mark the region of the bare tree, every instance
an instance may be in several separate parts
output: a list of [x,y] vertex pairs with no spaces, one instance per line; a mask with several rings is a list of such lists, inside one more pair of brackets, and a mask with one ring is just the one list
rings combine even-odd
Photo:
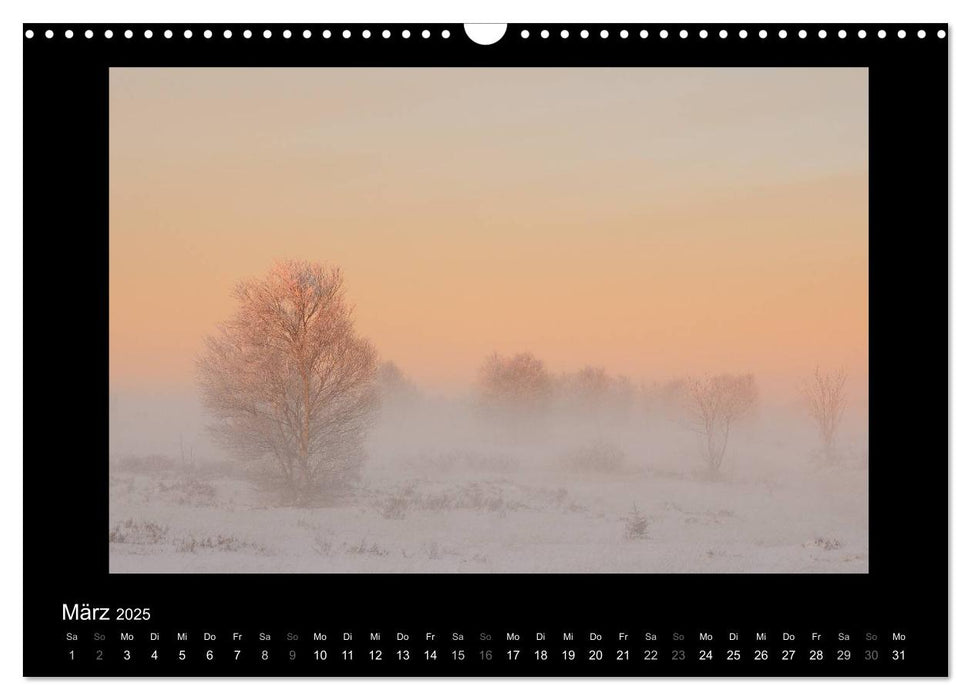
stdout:
[[802,389],[809,413],[816,425],[823,447],[823,454],[826,464],[832,464],[835,458],[835,443],[836,435],[846,407],[846,399],[845,386],[847,377],[844,368],[832,371],[823,371],[817,366],[812,376],[804,382]]
[[345,300],[341,270],[307,262],[287,261],[276,264],[265,277],[239,282],[233,294],[238,304],[235,314],[206,340],[206,349],[198,360],[199,380],[205,404],[216,419],[212,429],[217,438],[236,454],[249,459],[267,458],[275,464],[288,487],[304,495],[321,484],[324,477],[345,476],[362,463],[363,438],[376,402],[374,380],[376,360],[372,346],[354,333],[351,308]]
[[757,401],[758,394],[754,376],[750,374],[740,375],[724,374],[686,380],[686,392],[692,425],[702,438],[702,452],[709,474],[714,475],[720,470],[724,459],[732,426],[753,409]]

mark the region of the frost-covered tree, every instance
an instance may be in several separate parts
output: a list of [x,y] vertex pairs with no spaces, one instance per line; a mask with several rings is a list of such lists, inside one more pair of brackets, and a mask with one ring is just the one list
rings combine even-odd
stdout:
[[808,412],[815,423],[822,443],[824,460],[830,465],[835,459],[835,439],[846,405],[846,395],[845,388],[847,376],[845,370],[841,368],[833,371],[822,371],[818,366],[811,377],[803,383],[802,391],[806,400]]
[[754,376],[750,374],[739,375],[724,374],[686,380],[687,404],[692,426],[701,437],[702,453],[709,474],[714,475],[720,470],[726,451],[732,426],[753,409],[757,401],[758,394]]
[[244,459],[269,459],[290,489],[305,494],[320,486],[326,478],[349,476],[363,460],[363,440],[377,399],[374,384],[376,356],[371,344],[354,333],[351,307],[345,299],[342,274],[339,268],[298,261],[278,262],[265,277],[240,282],[233,293],[238,306],[234,315],[206,340],[205,349],[198,361],[198,374],[205,405],[215,418],[212,431],[222,444]]

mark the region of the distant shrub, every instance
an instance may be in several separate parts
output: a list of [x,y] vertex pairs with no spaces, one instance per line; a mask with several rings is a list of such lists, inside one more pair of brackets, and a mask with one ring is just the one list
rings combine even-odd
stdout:
[[247,550],[262,554],[266,553],[265,548],[261,545],[241,540],[235,536],[217,535],[213,537],[198,538],[193,535],[189,535],[181,539],[177,546],[177,551],[185,553],[195,553],[200,550],[210,550],[230,552],[235,552]]
[[169,528],[150,521],[135,521],[131,518],[115,525],[109,532],[109,543],[115,543],[149,545],[162,543],[165,539]]
[[615,423],[628,419],[635,404],[637,393],[635,385],[627,377],[610,375],[603,367],[587,366],[575,372],[559,375],[554,382],[554,392],[559,406],[580,416],[587,420],[608,419]]
[[[377,502],[383,517],[390,519],[403,519],[408,511],[422,511],[438,513],[455,510],[487,511],[504,517],[509,511],[519,511],[531,509],[521,498],[510,498],[499,483],[474,482],[431,493],[420,493],[413,484],[401,488],[395,493]],[[555,500],[555,492],[541,492],[546,500]]]
[[409,508],[409,499],[404,495],[398,493],[387,498],[382,508],[382,515],[385,519],[400,520],[404,519]]
[[647,534],[648,521],[645,515],[637,508],[636,504],[634,504],[629,514],[624,518],[625,528],[625,538],[630,540],[644,538]]
[[486,358],[479,370],[478,383],[478,401],[482,416],[497,431],[496,437],[505,442],[519,443],[533,441],[546,430],[553,396],[553,378],[543,361],[528,352],[523,352],[510,356],[505,356],[495,353]]
[[459,555],[456,550],[441,545],[436,541],[430,541],[423,544],[421,549],[425,556],[430,560],[436,560]]
[[401,409],[413,404],[421,397],[421,393],[417,386],[410,380],[394,362],[387,361],[378,366],[376,374],[376,385],[382,409],[386,410],[396,408]]
[[428,453],[410,457],[406,461],[408,467],[418,472],[442,474],[458,471],[463,471],[478,474],[486,472],[515,473],[520,467],[520,462],[515,456],[498,452],[480,452],[468,450],[451,450],[442,452]]
[[170,483],[160,482],[158,488],[159,492],[166,495],[180,505],[208,506],[213,505],[216,499],[216,489],[211,483],[191,477],[186,477]]
[[352,545],[346,547],[345,551],[350,554],[377,556],[383,557],[389,554],[388,550],[379,546],[375,543],[368,543],[366,539],[362,539],[360,543]]
[[334,550],[334,546],[332,541],[324,537],[319,533],[314,534],[314,540],[313,549],[318,555],[325,556],[330,556]]
[[589,444],[578,446],[566,452],[561,458],[563,466],[568,470],[581,472],[610,473],[618,472],[624,469],[626,458],[624,452],[614,445],[603,440],[597,440]]
[[552,377],[543,362],[527,351],[508,357],[495,353],[486,358],[479,370],[479,388],[482,400],[506,410],[527,408],[532,409],[547,405],[552,393]]
[[169,457],[162,455],[154,455],[140,456],[127,455],[109,459],[109,471],[121,472],[158,473],[171,471],[177,468],[177,463]]

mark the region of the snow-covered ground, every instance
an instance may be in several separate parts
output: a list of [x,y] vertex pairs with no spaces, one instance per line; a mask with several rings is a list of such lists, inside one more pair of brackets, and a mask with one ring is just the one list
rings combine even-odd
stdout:
[[325,507],[288,507],[241,474],[169,469],[162,471],[113,469],[110,479],[110,572],[760,572],[867,572],[867,494],[865,457],[823,470],[799,459],[778,470],[770,455],[754,466],[736,466],[717,479],[706,478],[694,469],[671,469],[629,461],[608,470],[567,468],[555,460],[526,465],[514,456],[447,452],[424,459],[385,460],[384,467],[367,469],[361,485]]

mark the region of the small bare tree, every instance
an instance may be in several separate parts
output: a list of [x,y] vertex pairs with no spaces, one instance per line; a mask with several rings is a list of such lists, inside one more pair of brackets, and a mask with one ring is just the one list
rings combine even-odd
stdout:
[[376,402],[374,387],[375,352],[369,343],[354,333],[351,308],[345,300],[341,270],[307,262],[287,261],[275,265],[264,278],[241,281],[234,292],[238,307],[232,318],[206,339],[206,349],[198,360],[199,380],[205,404],[216,419],[212,432],[227,448],[247,459],[270,458],[290,489],[305,496],[321,484],[324,476],[345,476],[362,462],[364,434]]
[[724,459],[732,426],[753,409],[757,401],[758,394],[754,376],[750,374],[740,375],[723,374],[687,380],[685,387],[692,426],[702,438],[702,452],[709,475],[715,475],[720,469]]
[[803,383],[802,392],[806,400],[808,412],[815,423],[822,443],[824,460],[827,465],[832,464],[836,458],[835,445],[836,435],[846,407],[846,395],[845,388],[847,376],[843,368],[832,371],[823,371],[817,366],[812,376]]

